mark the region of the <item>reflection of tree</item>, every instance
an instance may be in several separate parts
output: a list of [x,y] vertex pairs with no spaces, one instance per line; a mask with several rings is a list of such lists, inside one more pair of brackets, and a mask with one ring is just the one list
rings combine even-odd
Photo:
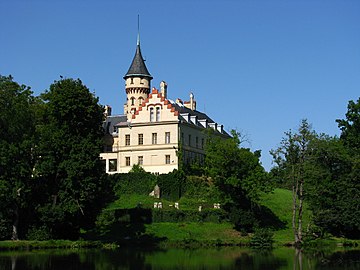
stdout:
[[267,251],[257,250],[256,252],[252,253],[242,253],[240,257],[238,257],[235,261],[235,265],[236,269],[252,269],[261,270],[265,269],[268,270],[273,270],[280,269],[287,265],[287,260],[282,258],[275,257],[275,256],[271,251]]
[[295,248],[294,258],[293,263],[293,270],[301,270],[303,269],[302,258],[302,250],[297,248]]

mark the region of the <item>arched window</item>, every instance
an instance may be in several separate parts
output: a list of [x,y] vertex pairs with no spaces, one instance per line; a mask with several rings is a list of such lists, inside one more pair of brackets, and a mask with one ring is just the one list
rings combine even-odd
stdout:
[[156,122],[160,121],[160,108],[158,107],[156,107]]
[[143,102],[145,100],[141,97],[140,96],[138,100],[139,104],[140,106]]
[[133,97],[131,97],[131,106],[135,105],[135,98]]
[[150,109],[150,122],[154,122],[154,109],[152,106]]

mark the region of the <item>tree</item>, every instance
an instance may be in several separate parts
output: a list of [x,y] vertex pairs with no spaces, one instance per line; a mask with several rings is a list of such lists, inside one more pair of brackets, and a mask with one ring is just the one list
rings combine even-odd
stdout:
[[33,165],[33,161],[34,133],[35,129],[34,112],[32,107],[34,100],[30,88],[24,85],[20,85],[10,76],[6,77],[0,75],[0,239],[7,239],[11,237],[15,241],[22,235],[19,231],[19,226],[25,227],[25,224],[19,222],[25,220],[25,210],[29,205],[27,198],[29,194],[32,179]]
[[102,127],[103,117],[103,107],[98,104],[98,100],[80,80],[64,79],[53,83],[48,91],[41,95],[43,102],[40,112],[41,121],[38,126],[39,139],[37,149],[38,161],[35,168],[35,173],[38,178],[38,190],[40,225],[45,226],[49,232],[50,237],[59,238],[78,238],[79,228],[88,228],[94,221],[97,213],[105,201],[104,194],[106,187],[105,179],[103,175],[104,169],[99,157],[101,151],[103,132]]
[[291,130],[285,133],[285,136],[282,140],[278,149],[269,151],[273,157],[275,162],[280,170],[282,170],[283,174],[292,184],[293,203],[292,214],[292,226],[294,235],[295,245],[299,245],[303,242],[302,227],[302,221],[304,197],[304,185],[306,184],[307,174],[307,166],[311,153],[311,148],[310,146],[311,142],[316,136],[315,132],[312,130],[310,125],[307,120],[302,120],[297,133],[294,134]]
[[341,139],[344,143],[354,154],[359,155],[360,149],[360,97],[356,103],[353,101],[349,101],[348,106],[348,110],[346,114],[346,119],[337,119],[336,121],[341,131]]
[[307,198],[310,207],[313,212],[313,220],[316,225],[320,227],[322,231],[331,233],[337,236],[343,236],[351,238],[360,238],[360,210],[357,203],[360,199],[359,165],[347,149],[339,138],[322,135],[316,138],[312,143],[312,148],[311,159],[308,165],[309,167],[307,172],[309,181],[306,188],[307,192]]
[[[229,212],[235,217],[232,220],[236,223],[240,223],[240,215],[244,216],[248,213],[249,219],[253,220],[254,216],[251,210],[253,204],[258,201],[260,193],[264,191],[269,191],[271,187],[269,185],[268,176],[261,164],[259,160],[260,156],[260,151],[252,152],[248,149],[240,147],[240,134],[235,131],[231,131],[232,137],[228,139],[224,139],[216,136],[210,133],[207,139],[205,150],[205,173],[214,180],[215,185],[220,192],[223,201],[227,206]],[[239,212],[240,209],[250,212]]]

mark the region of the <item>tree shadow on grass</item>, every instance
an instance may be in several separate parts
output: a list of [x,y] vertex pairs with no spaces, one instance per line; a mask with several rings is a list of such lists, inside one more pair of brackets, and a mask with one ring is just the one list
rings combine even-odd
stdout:
[[147,246],[155,246],[162,241],[167,240],[164,238],[160,238],[146,232],[146,224],[152,224],[152,210],[139,207],[136,208],[128,209],[121,209],[113,210],[113,216],[112,221],[107,224],[107,226],[103,227],[101,232],[98,232],[97,238],[102,241],[107,242],[114,242],[119,244],[132,245],[137,245],[140,243]]
[[280,220],[279,217],[274,214],[271,209],[267,207],[262,205],[258,205],[255,211],[255,214],[260,226],[266,228],[270,228],[276,230],[284,229],[286,228],[286,224],[285,222]]

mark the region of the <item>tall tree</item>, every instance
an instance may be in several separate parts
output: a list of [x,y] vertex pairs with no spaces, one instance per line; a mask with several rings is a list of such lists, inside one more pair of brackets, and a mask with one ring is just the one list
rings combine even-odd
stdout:
[[43,101],[41,113],[41,122],[38,126],[39,141],[37,152],[39,158],[35,172],[39,179],[41,192],[39,192],[40,205],[39,210],[43,224],[48,228],[51,237],[58,238],[78,238],[79,227],[88,227],[94,221],[97,211],[102,206],[104,186],[103,169],[99,156],[102,146],[102,135],[103,107],[98,104],[98,100],[80,80],[63,79],[53,83],[48,91],[41,96]]
[[33,164],[34,131],[35,129],[34,112],[32,106],[34,100],[30,88],[24,85],[20,85],[10,76],[6,77],[0,75],[0,239],[11,238],[15,240],[19,239],[19,226],[25,225],[18,223],[26,218],[21,215],[29,204],[27,198],[32,180]]
[[359,157],[360,149],[360,97],[357,102],[349,101],[346,114],[346,119],[337,119],[336,121],[338,125],[341,130],[341,134],[340,138],[349,149],[355,154]]
[[321,229],[320,233],[327,232],[337,236],[343,236],[351,238],[360,238],[360,210],[357,203],[360,199],[359,165],[356,160],[339,138],[322,135],[312,141],[312,149],[311,158],[308,165],[307,177],[309,181],[306,188],[307,192],[307,198],[310,207],[313,212],[313,221]]
[[276,164],[283,172],[283,174],[292,184],[293,203],[292,222],[293,231],[294,235],[295,245],[299,245],[303,242],[302,223],[304,196],[304,188],[306,181],[306,169],[307,163],[311,155],[311,150],[310,143],[316,136],[315,132],[312,130],[310,125],[307,120],[302,120],[297,132],[296,134],[291,131],[285,132],[285,136],[282,140],[279,147],[277,149],[270,152],[272,155]]
[[[240,147],[240,135],[236,131],[232,131],[232,137],[228,139],[220,138],[210,133],[207,139],[205,150],[205,173],[213,179],[215,185],[219,191],[223,201],[233,220],[237,228],[241,229],[252,230],[253,222],[255,218],[252,208],[258,200],[261,192],[270,190],[270,187],[267,174],[259,161],[260,155],[260,151],[251,152],[249,149]],[[243,217],[248,215],[248,219]],[[246,227],[244,223],[247,223]]]

